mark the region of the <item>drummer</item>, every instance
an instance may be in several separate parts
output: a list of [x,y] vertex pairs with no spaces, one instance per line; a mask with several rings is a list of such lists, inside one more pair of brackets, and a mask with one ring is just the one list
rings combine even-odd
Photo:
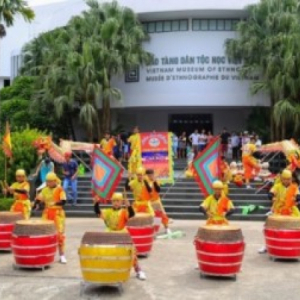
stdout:
[[159,195],[161,188],[159,183],[156,179],[154,175],[154,171],[153,169],[150,169],[146,170],[147,179],[146,179],[151,189],[152,190],[150,194],[151,198],[151,205],[155,212],[156,207],[157,209],[158,207],[158,213],[161,214],[162,222],[163,225],[167,234],[171,234],[171,230],[169,228],[169,219],[165,211],[161,201],[160,194]]
[[213,182],[212,189],[213,187],[213,194],[207,197],[202,203],[199,208],[200,212],[204,213],[208,217],[206,225],[228,225],[228,220],[225,218],[233,213],[234,213],[234,206],[231,200],[225,195],[224,190],[224,184],[218,180]]
[[[94,210],[98,217],[100,217],[104,222],[106,226],[106,230],[110,232],[127,232],[126,225],[129,219],[135,216],[135,213],[127,198],[124,198],[122,193],[114,193],[111,199],[112,204],[112,208],[102,209],[100,207],[100,203],[97,195],[94,199],[95,204],[94,205]],[[136,273],[136,277],[141,280],[146,280],[146,276],[139,266],[137,257],[135,254],[134,261],[134,268]],[[124,202],[125,207],[126,208],[122,207]]]
[[272,208],[272,212],[276,215],[284,215],[295,216],[300,217],[300,213],[298,207],[300,200],[298,185],[295,181],[294,183],[291,170],[286,169],[282,171],[280,178],[280,182],[274,185],[270,192],[268,196],[273,202]]
[[[298,188],[298,184],[293,180],[293,175],[291,171],[285,168],[280,175],[280,181],[273,186],[268,194],[268,198],[273,202],[271,210],[271,214],[278,215],[300,217],[300,213],[298,208],[300,205],[300,197]],[[264,246],[257,251],[260,253],[265,253],[267,250],[265,246]]]
[[144,175],[145,175],[145,170],[141,167],[137,169],[135,178],[130,178],[126,180],[125,187],[126,191],[132,191],[133,193],[134,200],[133,207],[136,213],[147,213],[153,216],[154,216],[154,212],[150,202],[152,190]]
[[66,264],[67,262],[65,255],[65,212],[63,207],[66,203],[66,196],[65,192],[63,188],[59,183],[60,181],[56,174],[51,172],[46,175],[46,186],[37,197],[34,206],[37,210],[41,202],[45,203],[45,208],[42,215],[42,220],[50,220],[54,221],[58,235],[58,247],[60,258],[60,263]]
[[11,185],[10,187],[6,187],[3,189],[3,193],[5,194],[9,193],[13,195],[14,199],[14,202],[10,209],[11,212],[20,212],[22,213],[25,220],[27,220],[30,218],[31,208],[31,204],[29,198],[30,185],[29,184],[26,178],[26,174],[25,170],[21,169],[20,169],[16,171],[16,182]]

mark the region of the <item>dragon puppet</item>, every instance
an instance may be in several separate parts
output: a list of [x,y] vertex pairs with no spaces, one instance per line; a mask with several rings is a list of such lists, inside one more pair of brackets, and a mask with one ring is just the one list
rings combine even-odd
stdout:
[[293,172],[300,168],[300,148],[298,144],[293,140],[282,140],[284,141],[272,143],[264,145],[263,144],[259,150],[259,151],[263,153],[277,152],[281,152],[285,155],[288,162],[288,164],[287,168]]
[[88,153],[92,153],[94,149],[95,145],[95,144],[79,142],[75,142],[61,139],[60,141],[60,145],[59,146],[53,142],[51,137],[49,136],[44,136],[39,138],[33,142],[33,146],[37,149],[39,155],[41,155],[46,152],[47,152],[50,157],[56,162],[61,164],[65,162],[65,160],[64,153],[68,152],[77,151],[85,151]]

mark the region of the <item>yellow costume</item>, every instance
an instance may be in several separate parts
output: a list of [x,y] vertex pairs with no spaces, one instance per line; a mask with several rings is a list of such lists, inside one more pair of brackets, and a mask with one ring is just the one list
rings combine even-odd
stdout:
[[287,215],[300,217],[300,213],[296,205],[296,198],[299,193],[298,185],[294,183],[289,184],[288,186],[284,186],[282,182],[281,182],[274,185],[270,192],[274,194],[273,204],[272,206],[272,210],[274,214],[283,215]]
[[42,220],[50,220],[54,221],[57,230],[58,236],[59,249],[61,253],[64,253],[65,243],[65,213],[63,207],[59,205],[56,205],[56,203],[66,199],[66,194],[61,186],[57,186],[53,188],[48,187],[44,188],[38,196],[37,199],[45,203],[45,208],[42,215]]
[[[13,195],[15,201],[14,202],[10,209],[11,212],[21,212],[23,215],[25,220],[27,220],[30,218],[31,208],[31,204],[29,199],[29,195],[30,187],[29,183],[26,180],[22,182],[16,182],[11,185],[10,188],[15,190]],[[26,175],[24,170],[17,170],[16,172],[16,176],[23,176],[25,180],[26,179]],[[18,193],[16,190],[24,190],[28,193]]]
[[[227,219],[226,218],[226,213],[235,208],[231,200],[222,192],[220,197],[217,200],[215,194],[213,194],[209,196],[205,199],[201,205],[205,210],[208,216],[207,225],[227,225],[228,223]],[[224,185],[219,181],[215,181],[213,184],[213,188],[216,189],[222,189],[223,191]]]
[[130,142],[130,147],[131,151],[129,160],[128,169],[129,173],[135,173],[137,169],[141,166],[141,145],[140,134],[138,133],[133,133],[128,139],[129,144]]
[[135,211],[135,212],[139,212],[148,213],[154,216],[154,212],[150,202],[151,197],[146,187],[146,183],[145,180],[139,181],[138,179],[134,179],[129,182],[129,186],[133,193],[134,200],[133,207]]

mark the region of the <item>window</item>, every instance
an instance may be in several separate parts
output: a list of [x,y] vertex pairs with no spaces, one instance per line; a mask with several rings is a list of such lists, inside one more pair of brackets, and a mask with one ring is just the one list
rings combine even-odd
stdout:
[[239,21],[238,19],[193,19],[192,22],[192,30],[195,31],[234,31],[236,30],[236,26]]
[[4,87],[6,87],[10,86],[10,79],[4,79]]
[[159,33],[163,32],[180,31],[188,31],[189,29],[189,22],[186,18],[185,20],[174,20],[158,21],[148,22],[144,22],[143,25],[144,30],[148,33]]

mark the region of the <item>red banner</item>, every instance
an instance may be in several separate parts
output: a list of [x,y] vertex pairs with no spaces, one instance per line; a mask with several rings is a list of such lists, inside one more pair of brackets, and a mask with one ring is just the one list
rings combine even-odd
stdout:
[[171,142],[171,138],[170,133],[166,132],[153,132],[151,133],[140,133],[141,141],[141,148],[142,164],[145,169],[153,169],[157,178],[164,183],[173,183],[173,163]]

